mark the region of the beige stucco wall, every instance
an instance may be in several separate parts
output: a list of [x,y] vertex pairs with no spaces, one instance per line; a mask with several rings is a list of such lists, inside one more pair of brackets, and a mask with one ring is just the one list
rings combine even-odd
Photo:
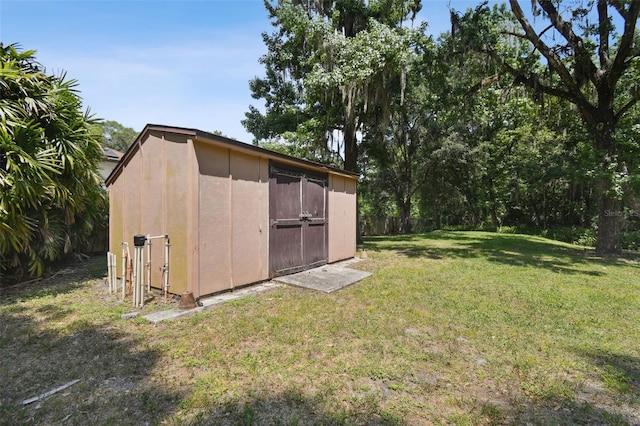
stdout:
[[199,220],[200,224],[199,241],[199,294],[208,294],[263,280],[268,277],[268,159],[238,152],[206,142],[195,142],[195,150],[199,172]]
[[[168,234],[170,239],[170,259],[175,261],[170,263],[169,283],[171,293],[180,294],[187,290],[186,270],[187,266],[187,222],[186,218],[187,196],[186,186],[187,176],[187,138],[181,135],[152,132],[141,142],[140,148],[124,166],[116,180],[109,186],[110,208],[110,221],[109,242],[110,250],[118,256],[118,276],[121,276],[122,260],[122,242],[128,242],[131,257],[134,251],[133,235],[142,234],[154,236]],[[162,269],[164,261],[164,239],[152,240],[151,269],[151,286],[158,288],[162,287]],[[148,257],[145,247],[145,258]]]
[[269,229],[268,160],[258,156],[254,156],[232,151],[230,160],[231,168],[232,196],[232,220],[231,224],[232,240],[232,276],[234,286],[246,284],[268,278],[268,235]]
[[328,262],[334,262],[356,256],[356,182],[355,178],[348,177],[331,174],[329,176],[328,213],[329,226],[328,233]]
[[199,276],[199,287],[198,292],[205,294],[231,288],[231,263],[229,250],[231,213],[229,206],[230,191],[228,149],[195,143],[197,161],[199,168],[199,192],[200,196],[199,213],[199,219],[201,226],[200,234],[199,263],[202,267]]

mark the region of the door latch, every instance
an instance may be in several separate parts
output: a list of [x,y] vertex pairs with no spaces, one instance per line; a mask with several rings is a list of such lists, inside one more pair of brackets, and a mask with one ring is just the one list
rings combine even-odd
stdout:
[[299,219],[302,221],[306,221],[310,220],[310,219],[313,215],[307,211],[303,211],[303,212],[299,214]]

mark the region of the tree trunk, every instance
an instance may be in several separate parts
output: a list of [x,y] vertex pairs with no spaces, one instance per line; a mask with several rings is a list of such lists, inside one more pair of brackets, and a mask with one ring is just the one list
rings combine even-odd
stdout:
[[602,155],[601,166],[601,176],[597,185],[598,193],[598,224],[596,248],[596,253],[601,256],[616,256],[622,253],[620,241],[621,219],[623,214],[619,197],[614,193],[611,192],[612,182],[612,168],[619,169],[619,165],[615,164],[618,160],[617,149],[615,142],[612,136],[613,132],[613,119],[603,119],[595,127],[595,132],[596,146]]
[[489,207],[492,226],[493,231],[498,231],[497,203],[495,193],[493,189],[493,182],[491,182],[489,191],[490,203],[490,207]]
[[404,200],[399,203],[400,204],[401,226],[400,232],[403,234],[410,234],[411,232],[410,211],[411,213],[411,201],[410,199]]
[[441,229],[442,226],[441,221],[441,211],[439,199],[436,195],[436,197],[433,197],[433,209],[434,229],[437,230]]
[[596,253],[601,256],[612,255],[620,255],[622,251],[620,243],[620,235],[622,211],[621,206],[621,202],[615,197],[608,195],[604,192],[604,184],[600,186],[600,192],[598,206],[598,225],[596,249]]
[[345,157],[344,166],[345,170],[355,172],[357,171],[358,152],[357,137],[356,130],[355,126],[346,122],[344,132],[344,143]]
[[490,214],[492,226],[492,230],[494,231],[498,231],[498,225],[497,210],[496,203],[492,201],[490,208]]

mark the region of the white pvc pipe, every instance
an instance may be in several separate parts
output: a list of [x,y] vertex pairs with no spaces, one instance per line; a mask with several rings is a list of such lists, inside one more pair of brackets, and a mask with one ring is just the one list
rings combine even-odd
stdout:
[[109,289],[110,295],[112,292],[112,282],[111,278],[112,272],[111,261],[112,259],[110,251],[106,253],[107,259],[107,280],[109,285]]
[[128,242],[122,242],[122,257],[123,261],[122,270],[122,299],[124,300],[126,296],[126,292],[127,270],[130,258],[130,254]]
[[169,278],[169,250],[170,244],[169,240],[168,235],[165,235],[165,245],[164,264],[163,269],[164,277],[164,281],[163,286],[164,294],[165,300],[168,296],[169,284],[168,280]]
[[165,299],[168,292],[169,285],[168,281],[169,265],[169,237],[167,233],[163,235],[152,236],[150,235],[146,235],[147,251],[147,255],[148,257],[146,265],[147,273],[148,274],[146,282],[147,286],[147,291],[150,291],[151,269],[151,240],[156,239],[165,239],[164,264],[162,269],[163,273],[163,288]]
[[114,289],[114,293],[117,293],[118,291],[117,271],[117,257],[115,253],[112,253],[113,259],[113,277]]
[[147,284],[147,292],[150,292],[151,267],[151,237],[150,235],[146,235],[147,257],[146,267],[147,273],[146,286]]
[[115,254],[111,252],[107,252],[108,264],[108,277],[110,294],[113,294],[117,292],[117,279],[116,275],[117,267],[116,269],[117,263],[117,259]]
[[144,247],[140,247],[136,246],[134,250],[134,260],[133,297],[133,307],[143,307],[144,303],[144,285],[143,287],[144,279]]
[[134,249],[133,261],[132,282],[132,302],[134,307],[138,306],[137,305],[137,294],[138,288],[137,283],[138,277],[138,259],[139,251],[136,246]]
[[[144,307],[145,283],[148,291],[150,291],[151,271],[151,240],[163,238],[165,242],[163,273],[163,288],[165,296],[167,298],[169,287],[169,251],[170,245],[168,233],[163,235],[155,236],[146,235],[147,257],[147,261],[145,264],[144,255],[144,246],[134,246],[134,252],[132,274],[132,291],[133,295],[132,300],[134,307]],[[125,289],[127,269],[125,259],[123,266],[123,283],[122,292],[123,300],[125,297]],[[129,247],[127,242],[122,242],[123,250],[123,258],[128,259],[130,256]],[[145,268],[147,272],[146,281],[145,278]]]
[[144,304],[144,284],[145,280],[144,259],[144,247],[140,247],[139,264],[140,273],[139,284],[139,290],[138,294],[139,298],[139,305],[141,308]]
[[113,270],[112,274],[113,286],[114,294],[118,292],[117,285],[117,257],[115,253],[112,253],[112,266]]

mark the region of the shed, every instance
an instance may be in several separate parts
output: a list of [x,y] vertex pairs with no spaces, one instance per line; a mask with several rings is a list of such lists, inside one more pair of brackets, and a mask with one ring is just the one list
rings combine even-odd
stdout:
[[[216,293],[356,256],[356,174],[274,152],[224,137],[194,129],[148,124],[106,180],[110,200],[109,234],[110,251],[119,255],[122,251],[122,241],[133,247],[133,235],[168,235],[170,240],[169,291],[174,294],[193,293],[195,297]],[[163,244],[151,245],[151,287],[162,288]]]

